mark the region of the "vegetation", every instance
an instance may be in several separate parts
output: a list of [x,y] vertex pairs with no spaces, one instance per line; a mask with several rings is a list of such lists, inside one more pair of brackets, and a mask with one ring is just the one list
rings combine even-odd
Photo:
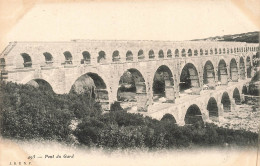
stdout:
[[[146,148],[150,149],[173,148],[179,148],[197,146],[223,146],[229,144],[241,146],[256,146],[258,138],[257,133],[220,128],[213,124],[204,124],[199,122],[193,125],[177,126],[174,117],[167,113],[160,121],[149,117],[145,117],[140,114],[133,114],[125,112],[117,102],[111,106],[111,111],[108,113],[103,113],[99,104],[94,101],[87,93],[77,94],[73,92],[69,94],[59,95],[45,88],[35,88],[29,85],[21,85],[13,83],[3,83],[2,81],[0,91],[2,95],[1,112],[1,135],[8,138],[27,139],[44,139],[64,141],[71,143],[77,142],[92,147],[100,147],[112,149],[121,148]],[[75,128],[71,127],[73,123]]]

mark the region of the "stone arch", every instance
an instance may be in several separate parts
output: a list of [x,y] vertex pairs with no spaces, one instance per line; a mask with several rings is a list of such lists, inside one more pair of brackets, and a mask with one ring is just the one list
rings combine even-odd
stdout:
[[225,48],[223,48],[223,54],[227,53],[226,52]]
[[222,85],[227,85],[228,83],[228,78],[227,67],[226,63],[224,59],[222,59],[219,61],[218,68],[218,80],[221,84]]
[[218,51],[216,47],[215,50],[215,54],[218,54]]
[[238,80],[238,72],[237,63],[235,59],[233,57],[230,62],[230,78],[233,82],[237,82]]
[[118,50],[115,50],[112,55],[112,61],[115,62],[120,61],[120,55]]
[[107,85],[102,77],[96,73],[90,72],[88,72],[78,77],[71,87],[70,89],[70,93],[77,93],[79,94],[86,93],[91,97],[95,99],[96,101],[100,102],[101,105],[104,110],[109,110],[109,92],[107,86]]
[[235,49],[234,47],[233,52],[236,53],[236,48]]
[[83,51],[82,53],[83,59],[81,59],[81,64],[90,64],[91,62],[91,56],[89,52],[87,51]]
[[24,63],[23,62],[24,67],[32,67],[32,61],[30,56],[28,56],[30,55],[26,53],[22,53],[21,55],[23,59]]
[[214,88],[215,86],[215,76],[214,67],[211,61],[209,60],[205,63],[204,67],[203,78],[203,84],[210,86],[208,87],[210,88]]
[[72,64],[72,60],[73,60],[72,54],[68,51],[66,51],[62,54],[64,54],[65,60],[65,64]]
[[149,58],[150,59],[154,59],[155,58],[154,51],[152,49],[148,52]]
[[185,124],[193,124],[200,123],[204,123],[203,120],[200,108],[195,104],[192,105],[188,107],[190,108],[188,108],[184,118]]
[[145,58],[144,53],[144,52],[141,48],[138,52],[138,59],[140,60]]
[[[188,55],[189,57],[192,56],[192,50],[190,49],[188,49]],[[194,54],[194,56],[195,56],[195,55]]]
[[97,60],[98,63],[102,63],[106,62],[106,53],[103,51],[99,51],[98,55]]
[[161,65],[156,71],[154,75],[153,84],[153,97],[156,102],[160,97],[165,97],[167,101],[169,101],[173,102],[175,98],[174,93],[174,84],[173,75],[171,71],[168,66],[164,65]]
[[53,56],[48,52],[44,52],[43,54],[45,58],[45,63],[48,64],[52,64],[53,62]]
[[224,112],[230,112],[231,110],[231,101],[229,96],[227,92],[224,92],[222,95],[221,102],[223,105]]
[[34,86],[36,88],[38,88],[43,91],[45,92],[49,91],[47,92],[52,92],[54,93],[53,89],[50,83],[43,79],[33,79],[29,81],[26,83],[26,84]]
[[[117,100],[123,103],[125,102],[129,103],[127,105],[128,107],[130,102],[131,103],[135,105],[137,105],[138,108],[144,108],[146,105],[147,96],[146,95],[147,88],[146,87],[146,83],[144,77],[138,69],[134,68],[129,68],[131,69],[127,69],[120,78],[119,83],[119,85],[117,91]],[[124,107],[123,104],[122,107]]]
[[169,48],[167,51],[167,57],[170,58],[172,57],[172,52]]
[[214,121],[218,121],[218,118],[219,116],[217,102],[215,98],[213,97],[212,97],[208,100],[207,109],[209,113],[209,118]]
[[241,102],[240,94],[238,88],[235,88],[233,92],[233,97],[235,101],[236,104],[240,104]]
[[198,56],[198,50],[196,48],[194,51],[194,56]]
[[222,54],[222,50],[223,49],[219,48],[219,54]]
[[163,50],[159,50],[158,55],[159,58],[164,58],[164,54]]
[[204,55],[203,54],[203,49],[200,49],[200,56]]
[[208,55],[208,49],[205,50],[205,55]]
[[239,70],[240,68],[240,78],[244,80],[245,78],[245,65],[243,57],[240,57]]
[[233,49],[231,47],[230,51],[231,55],[233,53]]
[[126,61],[133,61],[133,54],[129,49],[126,53]]
[[168,113],[164,114],[160,121],[169,122],[176,124],[176,120],[174,116],[171,114]]
[[227,54],[229,54],[229,48],[227,48]]
[[179,50],[177,48],[175,51],[175,57],[179,57]]
[[210,51],[210,55],[213,55],[213,49],[211,47]]
[[247,74],[247,78],[251,78],[251,71],[252,73],[251,69],[252,71],[251,60],[250,56],[247,56],[246,61],[246,66],[247,70],[246,68]]
[[182,69],[181,71],[180,80],[180,85],[179,83],[180,91],[181,93],[188,89],[189,89],[193,92],[189,92],[192,93],[193,95],[193,93],[197,94],[200,90],[199,89],[200,85],[199,82],[199,78],[197,70],[195,66],[191,63],[187,63]]
[[182,57],[186,57],[186,53],[185,49],[182,49],[181,53]]
[[246,85],[243,85],[242,90],[242,94],[246,95],[247,93],[248,95],[248,90]]

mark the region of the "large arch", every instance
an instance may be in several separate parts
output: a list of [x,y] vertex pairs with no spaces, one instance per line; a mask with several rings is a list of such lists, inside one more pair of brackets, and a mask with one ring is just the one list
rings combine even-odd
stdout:
[[230,78],[233,82],[237,82],[238,80],[238,72],[237,63],[235,59],[233,57],[232,60],[230,62]]
[[214,97],[211,97],[208,102],[207,107],[208,112],[209,110],[209,118],[214,121],[218,121],[218,115],[219,117],[217,102]]
[[241,102],[240,94],[238,88],[235,88],[233,92],[233,97],[235,101],[236,104],[240,104]]
[[251,78],[251,71],[252,69],[250,56],[247,56],[246,61],[246,68],[247,74],[247,78]]
[[[124,109],[128,109],[135,105],[140,108],[141,107],[145,107],[147,97],[146,96],[146,87],[145,80],[143,76],[139,70],[134,68],[129,68],[131,69],[126,70],[120,78],[117,93],[117,100],[121,102],[122,103],[121,105]],[[122,104],[126,103],[126,105],[125,106]],[[130,106],[129,103],[132,103]]]
[[203,78],[203,84],[207,85],[208,86],[210,87],[208,88],[214,88],[215,86],[215,76],[214,67],[211,61],[209,60],[205,63],[204,67]]
[[219,61],[218,68],[218,81],[221,82],[222,85],[227,85],[228,83],[228,78],[227,67],[226,63],[223,59]]
[[161,65],[156,71],[154,75],[153,82],[153,96],[155,101],[159,99],[160,97],[164,97],[168,100],[166,101],[172,101],[175,99],[174,92],[174,87],[173,75],[171,71],[168,66],[164,65]]
[[224,92],[221,99],[221,102],[223,105],[224,112],[230,112],[231,110],[231,101],[229,96],[227,92]]
[[100,102],[108,101],[109,99],[108,93],[107,86],[103,79],[97,74],[95,73],[90,72],[85,74],[84,74],[77,78],[71,88],[70,93],[73,92],[80,94],[85,93],[87,93],[93,98]]
[[239,69],[240,71],[240,78],[244,80],[245,78],[245,65],[243,57],[240,57]]
[[199,92],[200,88],[199,90],[200,85],[199,82],[199,78],[197,70],[195,66],[191,63],[187,63],[183,68],[181,72],[180,79],[180,83],[179,85],[181,94],[182,93],[186,91],[185,90],[189,89],[193,92],[190,93],[194,93],[197,94],[197,92]]
[[52,86],[51,87],[50,83],[43,79],[33,79],[29,81],[25,84],[31,85],[35,87],[40,89],[41,90],[45,92],[49,92],[54,93]]
[[201,112],[199,108],[196,104],[192,104],[194,105],[189,106],[189,108],[188,108],[184,119],[185,123],[186,124],[190,124],[203,123],[203,120]]

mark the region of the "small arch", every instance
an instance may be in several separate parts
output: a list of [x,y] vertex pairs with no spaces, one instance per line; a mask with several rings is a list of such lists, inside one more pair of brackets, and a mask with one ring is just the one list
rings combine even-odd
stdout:
[[177,48],[175,51],[175,57],[179,57],[179,50]]
[[[188,55],[189,57],[192,56],[192,50],[190,49],[188,49]],[[195,57],[195,52],[194,55]]]
[[204,123],[202,117],[201,111],[200,111],[199,107],[195,104],[194,104],[190,106],[187,111],[185,117],[184,122],[185,120],[185,124],[193,124],[193,125],[197,123],[205,124]]
[[186,57],[186,53],[185,49],[182,49],[182,53],[181,51],[182,55],[182,57]]
[[170,58],[172,57],[172,52],[169,48],[167,51],[167,57]]
[[82,52],[83,59],[81,59],[81,64],[90,64],[91,62],[91,56],[89,52],[87,51],[83,51],[85,52]]
[[30,55],[26,53],[22,53],[21,55],[24,61],[23,65],[25,66],[23,67],[32,67],[32,61],[30,56],[28,56]]
[[112,55],[112,61],[115,62],[120,61],[120,57],[119,52],[118,50],[115,50]]
[[248,95],[248,90],[246,85],[243,85],[242,90],[242,94],[246,95],[247,93]]
[[216,99],[213,97],[211,97],[208,102],[207,107],[208,112],[209,110],[209,118],[214,121],[218,121],[218,116],[219,116],[218,112],[218,108]]
[[228,78],[227,67],[226,63],[222,58],[219,62],[218,67],[218,80],[221,84],[222,85],[227,85],[228,83]]
[[233,49],[231,47],[230,51],[231,55],[233,53]]
[[133,61],[133,54],[129,49],[126,54],[126,61]]
[[230,78],[233,82],[237,82],[238,80],[238,72],[237,63],[235,59],[233,57],[232,60],[230,62]]
[[205,55],[208,55],[208,50],[206,48],[205,53]]
[[154,52],[155,51],[151,50],[148,52],[149,58],[150,59],[154,59],[155,57]]
[[227,54],[229,54],[229,48],[227,48]]
[[223,105],[224,112],[230,112],[231,110],[231,103],[230,98],[227,92],[224,92],[221,99],[221,102]]
[[163,50],[159,50],[158,54],[159,58],[164,58],[164,54]]
[[102,63],[106,62],[106,55],[104,51],[101,51],[98,53],[99,57],[98,55],[97,61],[98,63]]
[[210,55],[213,55],[213,49],[210,49]]
[[240,94],[238,88],[235,88],[233,92],[233,97],[235,101],[235,103],[238,104],[236,105],[241,104]]
[[138,51],[138,59],[140,59],[140,60],[145,58],[143,50],[142,49]]
[[200,49],[200,56],[204,55],[203,54],[203,49]]
[[237,52],[239,52],[239,48],[236,48]]
[[198,52],[195,48],[194,52],[194,56],[198,56]]
[[223,53],[222,52],[221,48],[219,48],[219,54]]
[[227,53],[226,52],[225,48],[223,48],[223,54]]
[[218,54],[217,48],[215,48],[215,54]]
[[234,48],[233,52],[236,53],[236,48]]
[[52,64],[53,62],[53,57],[50,53],[46,52],[44,53],[43,54],[45,58],[45,63],[48,64]]
[[72,64],[72,54],[68,51],[66,51],[63,53],[65,57],[65,64]]

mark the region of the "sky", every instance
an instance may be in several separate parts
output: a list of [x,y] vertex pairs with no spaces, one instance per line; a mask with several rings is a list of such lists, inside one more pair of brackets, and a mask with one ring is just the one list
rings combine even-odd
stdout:
[[116,40],[168,40],[175,41],[196,39],[229,34],[233,34],[254,31],[259,31],[259,27],[254,23],[233,4],[229,1],[223,0],[205,0],[200,2],[196,1],[164,1],[160,2],[152,1],[133,2],[129,1],[117,2],[99,2],[77,3],[65,3],[37,4],[22,17],[11,29],[7,35],[7,41],[68,41],[74,39]]

